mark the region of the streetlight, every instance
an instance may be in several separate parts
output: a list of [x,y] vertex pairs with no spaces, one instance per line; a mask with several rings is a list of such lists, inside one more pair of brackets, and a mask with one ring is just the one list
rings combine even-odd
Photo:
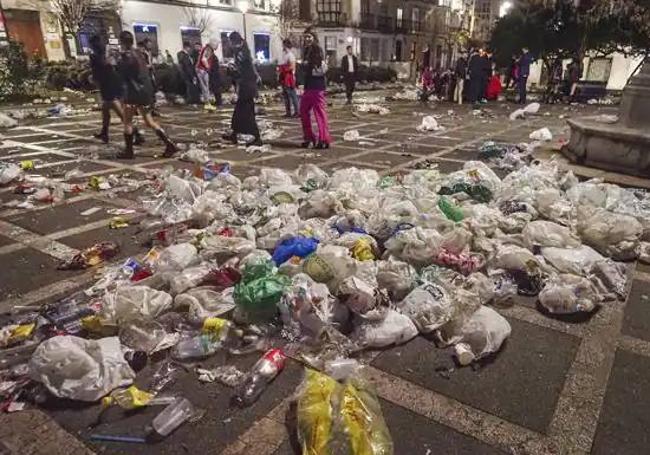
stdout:
[[249,9],[249,2],[246,0],[241,0],[237,2],[238,9],[242,12],[243,22],[243,28],[244,42],[247,42],[247,36],[246,17],[246,13]]
[[499,17],[502,17],[506,15],[512,7],[513,6],[512,2],[505,0],[507,1],[502,2],[499,9]]

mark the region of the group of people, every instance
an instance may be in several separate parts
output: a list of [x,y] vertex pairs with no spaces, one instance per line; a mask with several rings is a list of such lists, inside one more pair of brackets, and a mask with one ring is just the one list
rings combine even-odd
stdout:
[[219,42],[216,38],[212,38],[204,47],[199,43],[192,44],[188,41],[183,41],[183,47],[177,54],[178,65],[183,81],[185,88],[185,99],[188,104],[196,104],[200,102],[207,103],[213,102],[218,106],[222,105],[222,98],[221,87],[222,83],[220,71],[220,66],[217,54]]

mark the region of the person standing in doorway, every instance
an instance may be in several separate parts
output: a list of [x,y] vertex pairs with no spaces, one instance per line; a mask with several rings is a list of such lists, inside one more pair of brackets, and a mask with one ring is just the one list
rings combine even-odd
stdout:
[[249,47],[238,32],[232,32],[229,36],[230,44],[234,54],[230,69],[230,73],[237,84],[237,99],[234,110],[231,123],[231,134],[223,136],[223,138],[233,143],[237,143],[237,135],[248,135],[253,137],[253,141],[245,145],[261,146],[262,144],[260,133],[256,122],[255,113],[255,99],[257,96],[257,86],[261,80],[255,68]]
[[133,142],[134,138],[133,117],[137,112],[141,115],[146,125],[153,129],[158,137],[165,145],[164,157],[171,157],[177,152],[177,148],[161,127],[153,118],[150,111],[151,101],[153,94],[153,88],[144,57],[139,51],[133,48],[134,42],[133,33],[124,30],[120,35],[121,56],[118,68],[125,86],[124,109],[124,130],[125,150],[117,156],[121,159],[134,159]]
[[299,117],[299,103],[296,88],[296,58],[293,52],[293,43],[288,39],[283,39],[283,54],[281,63],[278,67],[279,75],[279,82],[281,86],[285,105],[285,117]]
[[90,40],[91,55],[90,56],[90,66],[94,83],[99,89],[102,101],[102,126],[100,132],[93,136],[98,139],[107,144],[110,140],[108,135],[111,115],[111,109],[123,121],[123,109],[120,101],[123,95],[123,91],[122,82],[114,67],[115,63],[106,54],[106,47],[99,35],[93,35]]
[[354,55],[352,46],[348,45],[346,48],[346,54],[342,59],[341,67],[342,71],[342,74],[346,90],[346,104],[352,104],[353,93],[357,79],[359,67],[358,58]]
[[466,55],[463,51],[459,57],[456,62],[454,72],[456,83],[454,93],[453,101],[458,103],[459,105],[462,104],[464,87],[467,76],[467,60]]
[[517,83],[519,98],[518,100],[519,104],[526,104],[527,88],[527,82],[530,72],[530,67],[532,60],[528,50],[525,46],[522,50],[522,54],[518,61],[519,75]]
[[[311,145],[317,149],[328,149],[331,142],[326,104],[326,78],[327,66],[322,48],[318,45],[317,35],[308,27],[304,34],[305,47],[303,53],[303,73],[305,78],[304,91],[300,104],[300,110],[303,132],[303,140],[302,147],[307,148]],[[312,128],[311,117],[312,110],[318,126],[318,143]]]
[[177,58],[180,70],[185,86],[186,95],[185,100],[187,104],[197,104],[199,100],[198,80],[195,68],[195,61],[192,57],[192,48],[189,41],[183,41],[183,49],[177,54]]

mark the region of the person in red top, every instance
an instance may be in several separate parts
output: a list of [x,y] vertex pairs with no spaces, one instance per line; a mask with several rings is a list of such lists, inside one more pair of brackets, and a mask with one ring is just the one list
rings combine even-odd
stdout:
[[[278,67],[279,77],[279,82],[282,88],[283,96],[285,104],[286,117],[299,117],[299,106],[298,97],[296,89],[296,57],[292,50],[293,44],[288,38],[283,41],[283,55],[281,63]],[[293,115],[292,113],[293,106]]]
[[431,66],[426,66],[422,72],[421,77],[421,82],[422,86],[420,100],[423,102],[428,102],[430,95],[434,92],[435,88],[434,79],[434,75]]
[[500,74],[495,70],[495,66],[493,63],[492,68],[492,74],[488,81],[488,85],[486,91],[486,96],[487,100],[497,100],[500,95],[502,91],[502,86],[500,78]]
[[201,90],[201,102],[208,103],[212,98],[210,90],[210,72],[214,63],[214,50],[208,43],[200,50],[199,57],[196,63],[196,70]]

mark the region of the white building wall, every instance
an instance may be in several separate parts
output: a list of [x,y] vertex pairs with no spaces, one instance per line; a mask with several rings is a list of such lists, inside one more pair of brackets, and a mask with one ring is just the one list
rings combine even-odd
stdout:
[[[164,51],[168,50],[176,59],[176,53],[182,48],[181,27],[190,25],[183,7],[165,4],[130,0],[124,0],[122,12],[123,29],[132,31],[135,23],[153,24],[157,26],[159,50],[164,56]],[[274,61],[280,59],[282,50],[281,40],[277,26],[277,18],[271,15],[257,14],[251,11],[246,14],[247,43],[254,53],[253,40],[254,33],[266,33],[271,35],[270,61]],[[210,18],[210,29],[205,31],[202,37],[205,44],[213,35],[219,36],[221,32],[239,31],[243,36],[243,16],[241,12],[221,9],[207,9]],[[222,58],[220,47],[217,55]]]

